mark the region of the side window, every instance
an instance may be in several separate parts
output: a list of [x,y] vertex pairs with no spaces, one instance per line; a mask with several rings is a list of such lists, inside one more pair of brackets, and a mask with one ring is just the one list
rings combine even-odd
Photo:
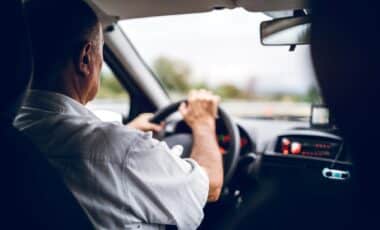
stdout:
[[108,65],[104,62],[100,77],[100,85],[99,90],[95,99],[89,103],[87,107],[96,115],[103,121],[116,121],[121,122],[121,115],[128,115],[129,111],[130,103],[130,98],[128,93],[122,85]]

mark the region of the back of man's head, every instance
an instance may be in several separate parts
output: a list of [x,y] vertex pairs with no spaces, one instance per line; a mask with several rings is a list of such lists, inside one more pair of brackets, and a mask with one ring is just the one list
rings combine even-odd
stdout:
[[99,22],[95,13],[86,3],[81,0],[30,0],[27,4],[28,21],[30,26],[32,42],[32,46],[34,59],[34,76],[33,85],[43,88],[49,88],[49,84],[54,83],[57,77],[69,62],[79,54],[82,44],[94,38],[99,30]]

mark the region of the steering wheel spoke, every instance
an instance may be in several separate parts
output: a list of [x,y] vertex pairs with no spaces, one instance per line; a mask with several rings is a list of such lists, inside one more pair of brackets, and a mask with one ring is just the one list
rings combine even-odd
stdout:
[[183,149],[183,151],[181,155],[182,158],[189,158],[191,154],[192,149],[193,139],[191,134],[182,133],[180,134],[175,134],[164,138],[163,141],[165,141],[170,148],[171,146],[171,148],[177,145],[181,145]]

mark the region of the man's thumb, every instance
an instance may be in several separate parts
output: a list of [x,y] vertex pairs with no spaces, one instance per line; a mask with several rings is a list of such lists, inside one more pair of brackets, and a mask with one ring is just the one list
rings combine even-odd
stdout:
[[187,114],[187,107],[185,102],[182,102],[179,107],[178,109],[179,111],[182,115],[183,116]]

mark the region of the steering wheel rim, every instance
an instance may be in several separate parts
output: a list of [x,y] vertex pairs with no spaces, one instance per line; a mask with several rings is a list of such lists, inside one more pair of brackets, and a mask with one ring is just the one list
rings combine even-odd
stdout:
[[[240,151],[240,134],[237,126],[228,114],[219,106],[218,111],[219,119],[221,119],[230,137],[229,147],[228,148],[226,154],[223,154],[224,181],[224,185],[227,185],[230,181],[233,175],[237,165]],[[171,104],[164,108],[157,111],[153,117],[150,121],[154,123],[158,124],[166,119],[170,115],[178,110],[178,108],[182,102],[186,102],[183,100]]]

